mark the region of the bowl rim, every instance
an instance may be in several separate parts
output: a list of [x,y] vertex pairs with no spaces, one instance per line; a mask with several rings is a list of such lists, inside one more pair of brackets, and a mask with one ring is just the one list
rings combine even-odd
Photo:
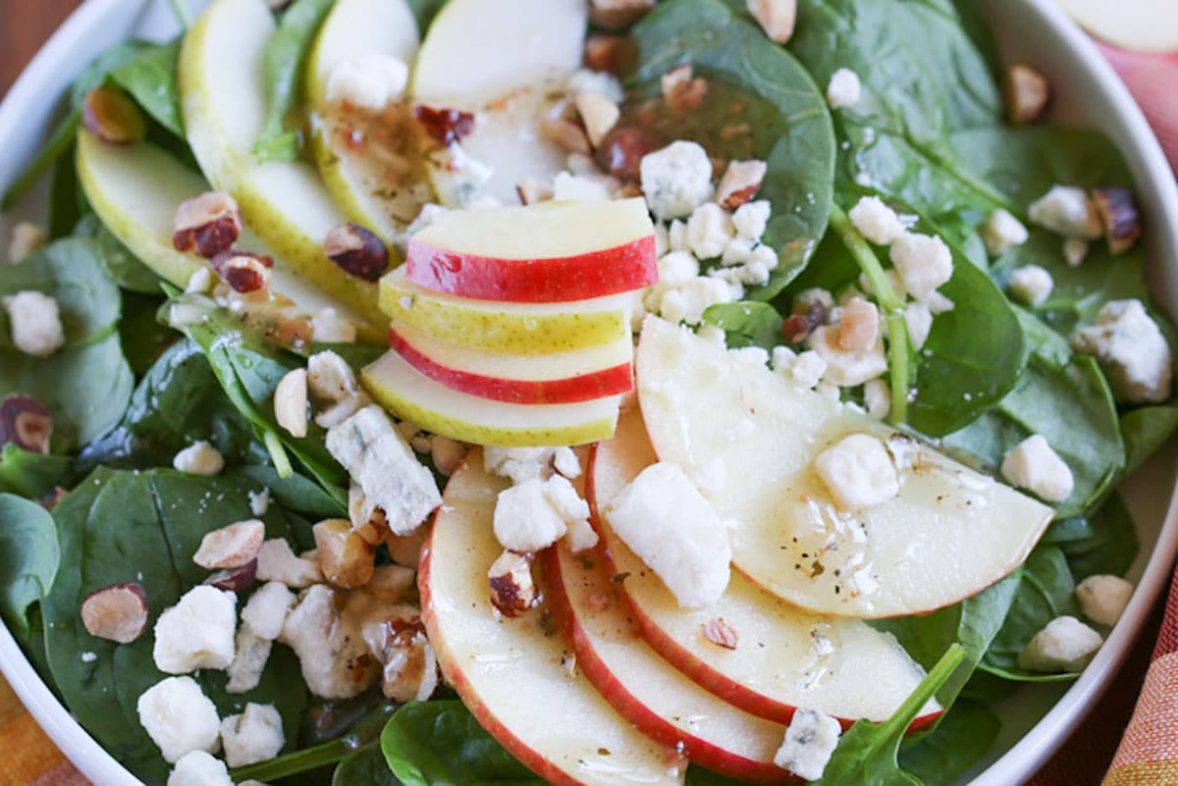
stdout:
[[[973,786],[1007,786],[1025,781],[1041,767],[1088,715],[1118,672],[1162,592],[1168,587],[1178,546],[1178,484],[1171,495],[1160,533],[1127,609],[1093,662],[1036,724],[1023,737],[972,781]],[[1112,105],[1142,166],[1134,170],[1138,188],[1148,185],[1156,196],[1154,227],[1167,227],[1178,262],[1178,185],[1154,133],[1123,82],[1087,35],[1049,0],[1024,0],[1030,11],[1040,17],[1055,38],[1076,55]],[[125,768],[78,723],[40,677],[5,625],[0,624],[0,670],[33,718],[79,771],[96,783],[132,786],[141,782]],[[29,62],[0,103],[0,139],[10,139],[28,119],[21,115],[22,108],[35,105],[53,88],[55,67],[104,20],[143,9],[145,0],[88,0],[75,9]]]

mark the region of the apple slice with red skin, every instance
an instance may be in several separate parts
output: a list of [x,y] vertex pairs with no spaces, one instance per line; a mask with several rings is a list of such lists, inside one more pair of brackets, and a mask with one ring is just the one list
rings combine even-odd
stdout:
[[406,263],[406,279],[424,288],[466,298],[510,302],[545,303],[587,300],[649,287],[659,281],[653,227],[643,198],[602,202],[550,202],[533,205],[445,212],[409,240]]
[[601,554],[591,551],[574,554],[562,543],[542,554],[545,573],[552,588],[551,600],[568,636],[572,640],[578,668],[617,712],[650,737],[670,747],[678,747],[692,762],[727,776],[754,783],[783,783],[791,780],[791,773],[773,764],[773,756],[784,738],[785,726],[750,715],[701,688],[664,660],[643,640],[624,597]]
[[451,477],[422,553],[418,577],[423,621],[443,674],[481,725],[515,757],[549,783],[559,786],[614,786],[622,782],[669,786],[683,783],[686,765],[679,753],[641,734],[611,708],[582,674],[567,668],[572,650],[568,640],[552,628],[551,611],[543,606],[516,618],[503,618],[491,605],[486,572],[502,551],[493,534],[492,521],[497,496],[510,482],[484,472],[481,450],[475,449]]
[[[573,403],[628,393],[634,388],[630,358],[609,367],[587,371],[563,378],[527,379],[516,378],[502,374],[491,375],[465,369],[454,363],[465,349],[449,342],[429,341],[433,346],[428,349],[423,346],[426,342],[409,338],[410,331],[393,327],[389,331],[389,345],[407,363],[422,374],[454,390],[492,400],[518,404],[548,404]],[[503,372],[520,371],[519,365],[540,366],[526,356],[485,355],[487,361],[499,363]],[[573,355],[592,353],[596,348],[566,354]]]
[[[735,571],[723,598],[710,609],[693,610],[680,607],[668,589],[614,533],[601,511],[647,466],[657,461],[638,408],[622,412],[614,438],[594,446],[586,478],[587,497],[612,575],[625,578],[619,580],[641,633],[655,651],[702,687],[748,713],[787,724],[798,707],[818,710],[839,719],[846,726],[861,718],[878,721],[889,718],[925,675],[894,638],[859,621],[824,617],[802,611],[761,590]],[[702,625],[720,617],[738,635],[738,648],[730,651],[717,646],[702,635]],[[912,726],[914,731],[937,720],[942,709],[932,701]]]

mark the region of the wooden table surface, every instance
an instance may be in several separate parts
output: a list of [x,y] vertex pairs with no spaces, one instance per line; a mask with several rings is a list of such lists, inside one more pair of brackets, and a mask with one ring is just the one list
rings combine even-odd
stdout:
[[80,4],[80,0],[0,0],[0,95],[6,94],[13,81],[42,44],[71,11]]

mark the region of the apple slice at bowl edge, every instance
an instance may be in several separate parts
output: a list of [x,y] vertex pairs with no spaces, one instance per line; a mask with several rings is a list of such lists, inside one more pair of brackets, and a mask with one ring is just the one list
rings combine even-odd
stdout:
[[566,151],[543,136],[539,125],[551,106],[550,94],[563,92],[567,78],[581,65],[588,10],[586,0],[451,0],[434,20],[420,50],[410,86],[413,101],[438,109],[454,109],[479,114],[475,130],[461,142],[464,155],[494,167],[487,182],[470,183],[445,155],[430,167],[435,189],[442,204],[461,208],[486,195],[508,204],[517,201],[516,185],[528,179],[551,183],[556,173],[565,168]]
[[543,565],[556,614],[573,644],[577,667],[617,712],[650,737],[672,747],[678,746],[691,761],[723,775],[755,783],[783,783],[792,779],[791,773],[773,764],[774,755],[784,739],[785,726],[746,713],[703,689],[666,662],[643,640],[628,609],[628,605],[601,555],[592,550],[574,555],[561,543],[543,553]]
[[389,56],[412,66],[417,53],[420,38],[415,17],[406,0],[337,0],[321,27],[308,60],[306,71],[306,91],[312,110],[312,150],[324,184],[349,220],[373,230],[389,246],[420,209],[422,197],[430,193],[424,161],[419,154],[414,118],[404,102],[377,112],[327,100],[327,85],[334,67],[346,62],[374,56]]
[[[642,470],[657,460],[637,409],[622,412],[614,438],[595,445],[587,473],[587,496],[612,575],[625,578],[619,583],[631,605],[636,623],[649,644],[673,665],[709,691],[752,714],[786,724],[798,707],[818,710],[839,719],[846,726],[862,718],[879,721],[889,718],[925,676],[923,670],[892,637],[856,620],[833,619],[804,612],[757,587],[735,572],[725,593],[714,607],[696,610],[680,607],[672,593],[615,534],[601,512]],[[736,650],[722,650],[700,633],[714,619],[723,619],[740,640]],[[932,702],[913,724],[914,730],[928,725],[941,715],[940,707]]]
[[534,205],[447,212],[410,239],[406,259],[406,279],[424,288],[468,298],[514,302],[562,302],[592,299],[649,287],[659,281],[653,227],[644,198],[598,202],[547,202]]
[[418,579],[422,603],[422,617],[443,673],[481,725],[513,755],[547,781],[559,785],[613,786],[622,782],[667,786],[682,784],[687,764],[676,751],[643,736],[609,706],[582,675],[565,667],[572,650],[565,638],[552,628],[547,608],[535,609],[518,618],[504,618],[491,606],[487,572],[502,550],[492,534],[492,519],[498,494],[509,482],[484,472],[481,452],[475,449],[449,481],[423,551]]
[[266,104],[264,66],[265,49],[276,28],[273,16],[264,0],[214,0],[184,37],[178,64],[178,80],[187,139],[208,181],[217,189],[232,194],[240,206],[245,223],[290,266],[333,297],[350,304],[376,326],[388,323],[379,310],[377,284],[346,273],[326,256],[323,245],[329,231],[346,221],[324,186],[314,166],[301,162],[257,162],[252,150],[263,129]]
[[[731,532],[734,566],[766,590],[799,607],[818,613],[859,619],[920,614],[959,602],[1002,578],[1022,564],[1054,516],[1051,508],[941,455],[924,444],[838,402],[801,387],[764,365],[654,317],[646,318],[636,355],[637,393],[650,440],[660,460],[678,463],[723,517],[736,523]],[[838,509],[812,464],[824,449],[852,433],[879,437],[894,458],[900,489],[893,499],[851,514]]]

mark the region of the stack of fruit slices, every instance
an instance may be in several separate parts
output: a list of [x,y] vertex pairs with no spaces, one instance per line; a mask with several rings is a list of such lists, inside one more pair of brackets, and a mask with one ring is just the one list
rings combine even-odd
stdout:
[[390,351],[363,371],[364,382],[372,395],[395,414],[435,433],[474,443],[515,446],[583,444],[610,437],[615,428],[621,396],[631,390],[633,346],[630,323],[632,293],[658,282],[653,228],[643,199],[635,198],[598,203],[556,203],[444,213],[410,240],[406,264],[380,281],[380,307],[390,319]]

